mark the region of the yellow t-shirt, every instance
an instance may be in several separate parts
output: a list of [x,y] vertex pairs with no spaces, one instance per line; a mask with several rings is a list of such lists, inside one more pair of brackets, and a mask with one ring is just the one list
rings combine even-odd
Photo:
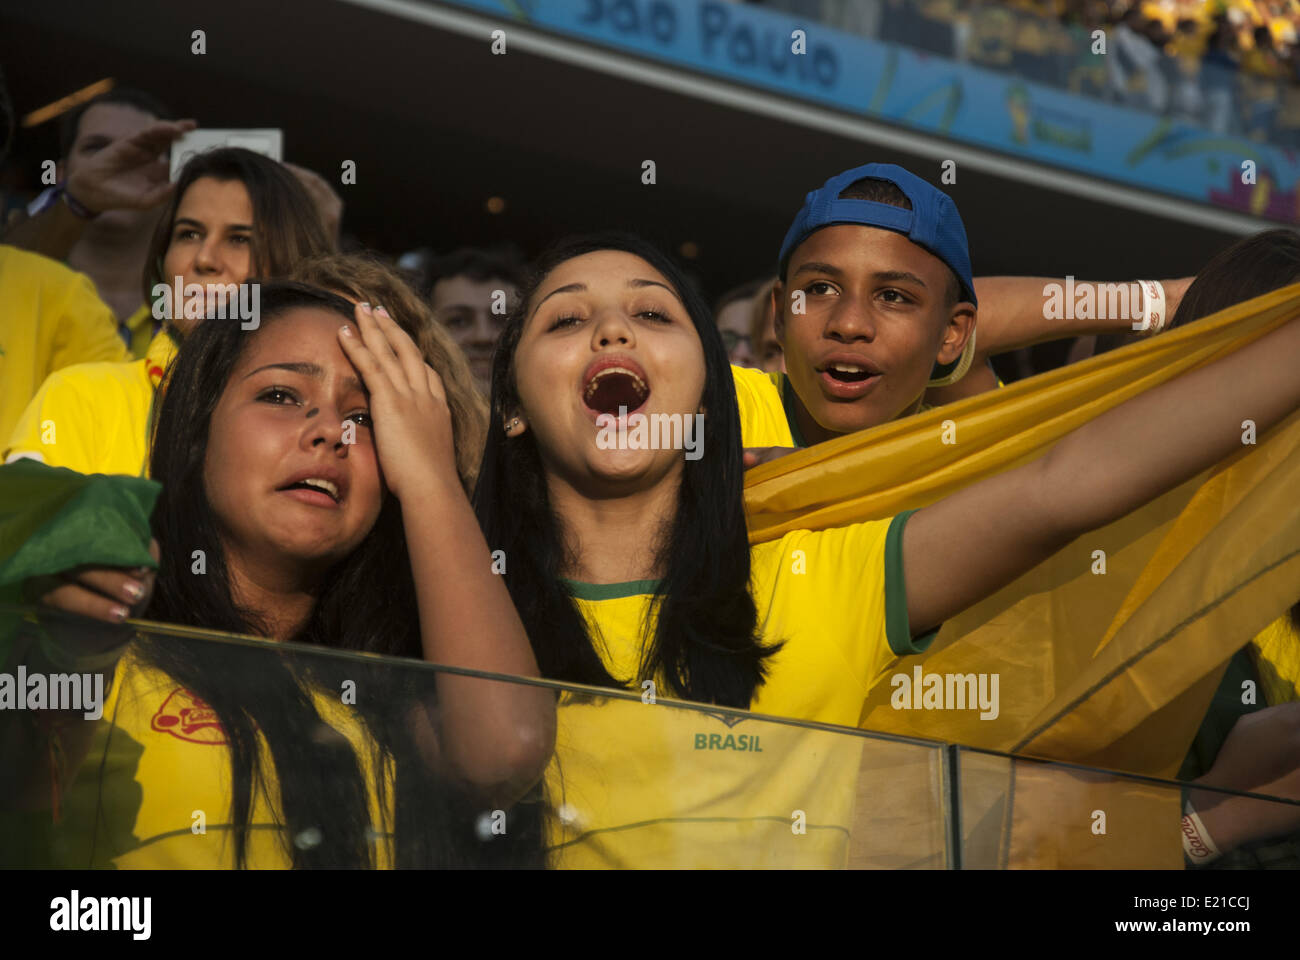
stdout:
[[805,445],[796,441],[792,431],[793,417],[787,415],[786,403],[783,398],[783,390],[788,388],[788,379],[779,372],[769,373],[756,369],[731,366],[735,386],[742,430],[742,447],[792,447]]
[[117,332],[117,322],[110,309],[98,296],[90,279],[51,259],[10,246],[0,245],[0,437],[8,437],[26,406],[46,378],[56,371],[78,363],[127,360],[127,351]]
[[129,351],[132,358],[143,359],[147,354],[149,346],[156,335],[152,307],[148,304],[143,304],[122,324],[129,338]]
[[[655,867],[844,866],[848,854],[854,792],[863,740],[859,737],[663,704],[608,699],[595,702],[563,702],[559,710],[555,760],[548,774],[548,799],[557,812],[550,843],[554,865],[562,867]],[[897,656],[924,651],[934,634],[913,641],[908,628],[901,553],[902,516],[816,532],[798,531],[751,548],[751,588],[758,610],[760,632],[766,642],[784,641],[749,709],[757,713],[856,728],[869,689],[886,677]],[[570,585],[610,673],[646,698],[638,670],[643,640],[655,623],[650,607],[654,580],[626,584]],[[804,832],[792,830],[797,810],[804,814]]]
[[65,368],[49,376],[26,408],[10,436],[4,458],[6,462],[26,455],[52,465],[86,473],[142,475],[146,464],[150,413],[157,386],[176,352],[176,345],[165,330],[155,336],[144,359],[122,363],[88,363]]
[[[171,678],[128,654],[118,663],[93,742],[63,800],[64,816],[56,835],[58,861],[64,866],[167,869],[230,869],[235,866],[233,834],[230,829],[230,762],[225,736],[213,710]],[[277,820],[279,787],[265,742],[259,736],[264,790],[254,789],[247,847],[248,868],[289,868],[293,864],[285,832]],[[362,726],[342,703],[312,690],[311,697],[322,719],[349,740],[369,786],[371,823],[378,838],[391,833],[391,819],[381,817],[374,789],[374,765]],[[372,862],[381,867],[391,866],[390,844],[376,840],[372,845]],[[204,830],[195,831],[201,811]]]

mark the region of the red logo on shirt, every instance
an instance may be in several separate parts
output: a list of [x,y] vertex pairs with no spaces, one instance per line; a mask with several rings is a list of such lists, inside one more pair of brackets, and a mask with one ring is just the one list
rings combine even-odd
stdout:
[[168,733],[180,739],[196,743],[221,745],[228,742],[215,712],[208,704],[184,688],[176,688],[164,701],[152,719],[151,726],[156,731]]

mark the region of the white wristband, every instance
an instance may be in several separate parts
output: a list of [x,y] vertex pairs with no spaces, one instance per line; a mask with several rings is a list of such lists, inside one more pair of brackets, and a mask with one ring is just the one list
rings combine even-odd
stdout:
[[1136,282],[1143,293],[1143,318],[1132,323],[1132,330],[1153,336],[1162,330],[1166,321],[1166,295],[1162,284],[1158,281],[1141,280]]
[[1221,854],[1190,802],[1187,802],[1181,824],[1182,841],[1185,854],[1192,863],[1198,865],[1208,864],[1218,858]]

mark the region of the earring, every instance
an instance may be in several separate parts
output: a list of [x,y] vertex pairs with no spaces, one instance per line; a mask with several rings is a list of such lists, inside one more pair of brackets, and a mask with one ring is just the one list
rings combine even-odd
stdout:
[[513,418],[506,426],[505,431],[508,435],[510,431],[517,427],[520,422],[518,418]]

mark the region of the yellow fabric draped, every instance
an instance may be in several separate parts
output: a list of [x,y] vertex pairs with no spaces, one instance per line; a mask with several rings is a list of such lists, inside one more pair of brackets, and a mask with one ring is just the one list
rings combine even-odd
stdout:
[[[1300,588],[1300,413],[1251,442],[1246,423],[1241,452],[1115,523],[1085,535],[1019,580],[946,623],[928,654],[899,660],[896,672],[910,675],[917,663],[928,673],[998,673],[1002,706],[997,718],[982,720],[976,710],[894,710],[889,683],[878,683],[862,712],[861,727],[1158,776],[1175,774],[1230,657],[1296,602]],[[889,516],[937,501],[958,488],[1038,458],[1066,433],[1143,391],[1232,352],[1300,314],[1300,284],[1262,296],[1153,339],[981,395],[800,451],[749,471],[745,490],[752,542],[767,541],[794,529],[815,529]]]
[[1254,638],[1251,647],[1264,696],[1264,702],[1273,705],[1300,700],[1300,634],[1291,623],[1289,616],[1284,616],[1273,622]]

